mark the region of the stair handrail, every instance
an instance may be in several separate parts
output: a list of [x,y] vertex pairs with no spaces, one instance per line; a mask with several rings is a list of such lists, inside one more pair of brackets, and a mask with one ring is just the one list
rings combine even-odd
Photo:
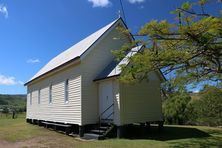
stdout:
[[110,119],[109,118],[110,116],[114,114],[114,111],[110,113],[104,120]]
[[100,119],[105,112],[109,110],[113,105],[114,107],[114,103],[111,104],[111,105],[100,114],[99,119],[100,121]]
[[[114,103],[113,103],[99,115],[99,123],[98,125],[100,128],[101,124],[101,118],[103,114],[107,111],[113,106],[114,106]],[[112,115],[114,112],[113,110]],[[100,129],[99,130],[100,132]]]

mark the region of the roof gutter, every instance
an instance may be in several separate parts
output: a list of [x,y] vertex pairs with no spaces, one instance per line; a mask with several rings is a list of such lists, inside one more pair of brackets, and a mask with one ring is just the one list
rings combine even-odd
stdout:
[[94,82],[107,79],[117,77],[121,75],[119,74],[115,75],[102,78],[92,80],[94,81],[92,82]]

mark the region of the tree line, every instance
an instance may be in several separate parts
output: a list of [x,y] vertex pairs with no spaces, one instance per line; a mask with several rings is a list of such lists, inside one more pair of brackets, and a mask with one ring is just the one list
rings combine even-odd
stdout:
[[191,97],[193,93],[190,93],[184,90],[182,91],[177,91],[173,93],[170,94],[163,104],[163,112],[165,119],[165,123],[170,124],[186,124],[195,125],[216,126],[221,126],[222,124],[222,89],[219,87],[206,85],[199,93],[195,93],[195,97]]
[[19,113],[21,112],[25,112],[26,110],[26,95],[0,95],[0,112],[7,114],[10,113],[15,112]]

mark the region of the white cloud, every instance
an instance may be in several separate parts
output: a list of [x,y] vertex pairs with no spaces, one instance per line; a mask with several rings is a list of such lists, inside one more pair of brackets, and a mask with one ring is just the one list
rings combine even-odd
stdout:
[[24,83],[25,82],[21,81],[16,82],[21,85],[24,85]]
[[25,62],[33,64],[36,63],[40,63],[40,60],[38,59],[30,59]]
[[127,0],[132,4],[145,2],[145,0]]
[[4,4],[0,4],[0,13],[1,13],[6,17],[4,18],[8,18],[8,12],[7,8]]
[[23,85],[23,82],[22,81],[18,81],[14,78],[16,77],[9,76],[5,76],[1,74],[0,75],[0,85],[14,85],[19,84]]
[[107,7],[111,5],[111,2],[108,0],[88,0],[88,2],[92,2],[93,3],[93,7]]

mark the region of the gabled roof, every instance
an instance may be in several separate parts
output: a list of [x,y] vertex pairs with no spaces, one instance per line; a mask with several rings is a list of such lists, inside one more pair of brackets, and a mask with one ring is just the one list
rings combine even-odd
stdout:
[[133,48],[132,48],[128,54],[120,61],[119,62],[114,59],[102,72],[98,75],[94,81],[96,81],[112,77],[117,76],[119,76],[121,73],[121,65],[124,65],[122,64],[127,65],[129,62],[129,58],[133,56],[135,54],[140,50],[142,49],[142,46],[138,46]]
[[51,60],[41,69],[26,83],[24,84],[26,85],[32,81],[55,69],[62,66],[67,63],[71,61],[76,59],[81,58],[86,51],[94,44],[111,28],[116,25],[119,21],[127,28],[122,19],[120,18],[112,22],[107,25],[89,36],[79,42],[63,52]]

